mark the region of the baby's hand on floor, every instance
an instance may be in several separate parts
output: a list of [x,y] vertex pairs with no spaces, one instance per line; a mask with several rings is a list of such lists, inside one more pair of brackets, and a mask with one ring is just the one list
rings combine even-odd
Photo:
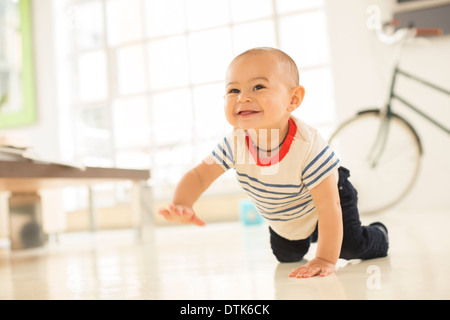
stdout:
[[293,270],[289,276],[292,277],[303,278],[307,278],[312,277],[316,275],[319,275],[323,277],[328,275],[334,272],[335,268],[334,264],[325,260],[318,258],[314,258],[306,264],[297,268]]
[[179,222],[185,224],[194,224],[200,226],[204,226],[205,222],[198,218],[193,209],[189,207],[181,206],[177,206],[173,204],[169,204],[168,208],[159,208],[158,213],[162,215],[166,220],[174,222]]

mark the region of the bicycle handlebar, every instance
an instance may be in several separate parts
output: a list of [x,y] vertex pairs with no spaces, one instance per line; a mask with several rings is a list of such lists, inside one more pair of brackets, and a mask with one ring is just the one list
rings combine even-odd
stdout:
[[400,28],[396,30],[393,34],[388,34],[384,32],[383,28],[379,28],[375,29],[377,37],[381,42],[389,44],[393,44],[408,40],[409,39],[420,37],[441,35],[443,32],[443,30],[439,28],[422,28],[406,27],[404,28]]

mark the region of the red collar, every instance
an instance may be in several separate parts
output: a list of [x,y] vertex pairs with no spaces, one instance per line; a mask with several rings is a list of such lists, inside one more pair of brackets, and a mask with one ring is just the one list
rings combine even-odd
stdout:
[[295,123],[291,117],[289,120],[289,130],[281,148],[278,153],[273,156],[269,158],[260,159],[252,141],[246,130],[246,141],[247,147],[252,155],[258,166],[268,166],[273,165],[281,161],[285,156],[288,152],[293,141],[297,130],[297,127]]

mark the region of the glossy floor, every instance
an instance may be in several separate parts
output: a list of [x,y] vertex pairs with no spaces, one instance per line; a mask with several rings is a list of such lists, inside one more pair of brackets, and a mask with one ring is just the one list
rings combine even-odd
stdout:
[[389,227],[390,243],[389,257],[365,261],[339,261],[338,271],[326,278],[294,279],[287,276],[289,271],[300,264],[278,264],[268,248],[267,226],[244,227],[239,223],[212,224],[205,227],[162,227],[156,230],[152,239],[137,241],[134,233],[127,231],[63,235],[58,243],[50,242],[43,248],[10,252],[7,248],[0,249],[0,299],[203,299],[424,299],[450,299],[450,212],[443,212],[409,214],[396,212],[387,213],[370,219],[381,220]]

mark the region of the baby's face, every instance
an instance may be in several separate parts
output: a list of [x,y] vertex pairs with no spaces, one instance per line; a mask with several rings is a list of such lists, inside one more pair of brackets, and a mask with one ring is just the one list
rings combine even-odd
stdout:
[[225,101],[225,114],[228,122],[234,127],[246,130],[251,129],[279,129],[282,131],[286,128],[290,113],[289,107],[293,88],[289,83],[286,66],[269,53],[243,56],[231,63],[227,71]]

